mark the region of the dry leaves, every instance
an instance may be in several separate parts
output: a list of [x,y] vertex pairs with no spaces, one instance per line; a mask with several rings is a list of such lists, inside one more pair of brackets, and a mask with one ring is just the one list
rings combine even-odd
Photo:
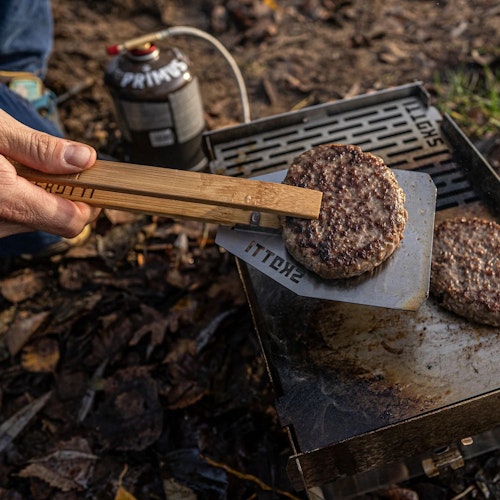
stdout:
[[46,482],[52,486],[64,492],[68,492],[72,490],[81,490],[86,488],[89,480],[92,477],[95,461],[99,458],[93,454],[88,443],[84,438],[76,437],[68,441],[57,443],[56,448],[53,452],[46,456],[31,461],[30,465],[21,470],[19,474],[23,478],[36,477]]
[[59,344],[55,339],[44,337],[30,344],[23,348],[21,358],[21,365],[24,370],[36,373],[54,373],[60,358]]
[[119,450],[144,450],[158,439],[162,431],[163,425],[163,408],[159,400],[156,381],[150,376],[148,369],[137,367],[117,371],[115,375],[105,380],[102,403],[86,422],[86,424],[98,430],[100,441],[104,447]]
[[0,280],[0,291],[4,298],[13,303],[20,303],[34,296],[45,288],[48,275],[46,271],[37,271],[27,268],[20,271]]
[[20,311],[7,331],[5,336],[8,348],[11,356],[17,355],[23,347],[40,327],[47,322],[51,314],[49,311],[45,311],[33,314],[27,311]]

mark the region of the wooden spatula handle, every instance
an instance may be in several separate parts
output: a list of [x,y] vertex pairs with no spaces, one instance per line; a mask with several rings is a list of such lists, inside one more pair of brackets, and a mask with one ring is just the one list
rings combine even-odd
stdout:
[[32,181],[121,193],[125,193],[210,205],[220,206],[313,219],[318,217],[322,196],[321,192],[282,184],[196,172],[99,160],[92,168],[77,174],[63,175],[48,174],[16,164],[18,174]]
[[[123,193],[90,188],[76,187],[51,183],[38,182],[34,183],[52,193],[74,201],[82,201],[100,207],[175,218],[186,219],[231,226],[238,225],[248,226],[253,225],[253,217],[256,212],[223,206],[212,205],[160,198],[130,193]],[[281,227],[277,214],[260,213],[259,227],[275,229]]]

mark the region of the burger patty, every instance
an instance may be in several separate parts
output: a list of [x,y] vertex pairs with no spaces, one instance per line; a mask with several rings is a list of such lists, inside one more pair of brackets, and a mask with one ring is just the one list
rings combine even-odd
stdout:
[[500,225],[494,222],[476,218],[462,218],[448,219],[438,225],[434,234],[430,290],[441,306],[468,319],[494,326],[500,326]]
[[386,260],[400,244],[408,216],[404,207],[405,195],[392,172],[379,157],[362,151],[359,147],[351,145],[327,144],[305,152],[294,160],[283,182],[286,184],[323,191],[323,198],[318,220],[312,220],[290,217],[281,217],[284,244],[291,255],[307,269],[326,279],[333,279],[353,277],[372,270]]

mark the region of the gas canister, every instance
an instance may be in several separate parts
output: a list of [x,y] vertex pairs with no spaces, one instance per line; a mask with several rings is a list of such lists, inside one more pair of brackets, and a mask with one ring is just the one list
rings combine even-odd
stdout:
[[117,122],[122,134],[126,160],[132,162],[179,169],[200,170],[205,169],[206,161],[201,144],[205,123],[203,106],[197,77],[193,73],[192,65],[186,56],[177,48],[160,49],[152,43],[141,43],[140,45],[119,51],[116,46],[108,47],[108,53],[114,56],[107,66],[104,79],[113,100]]

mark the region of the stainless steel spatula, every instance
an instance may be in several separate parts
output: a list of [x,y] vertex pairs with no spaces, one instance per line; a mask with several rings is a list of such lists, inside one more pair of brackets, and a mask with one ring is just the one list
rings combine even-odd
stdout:
[[[232,228],[219,228],[216,239],[217,243],[239,258],[299,295],[309,297],[396,309],[417,310],[428,296],[436,195],[436,188],[430,176],[424,173],[400,170],[393,171],[406,196],[405,206],[408,212],[408,221],[405,229],[403,241],[390,258],[372,272],[358,277],[341,280],[325,280],[306,270],[292,258],[286,249],[279,233],[272,234],[251,230]],[[283,170],[265,175],[257,178],[264,181],[282,183],[287,171]]]

